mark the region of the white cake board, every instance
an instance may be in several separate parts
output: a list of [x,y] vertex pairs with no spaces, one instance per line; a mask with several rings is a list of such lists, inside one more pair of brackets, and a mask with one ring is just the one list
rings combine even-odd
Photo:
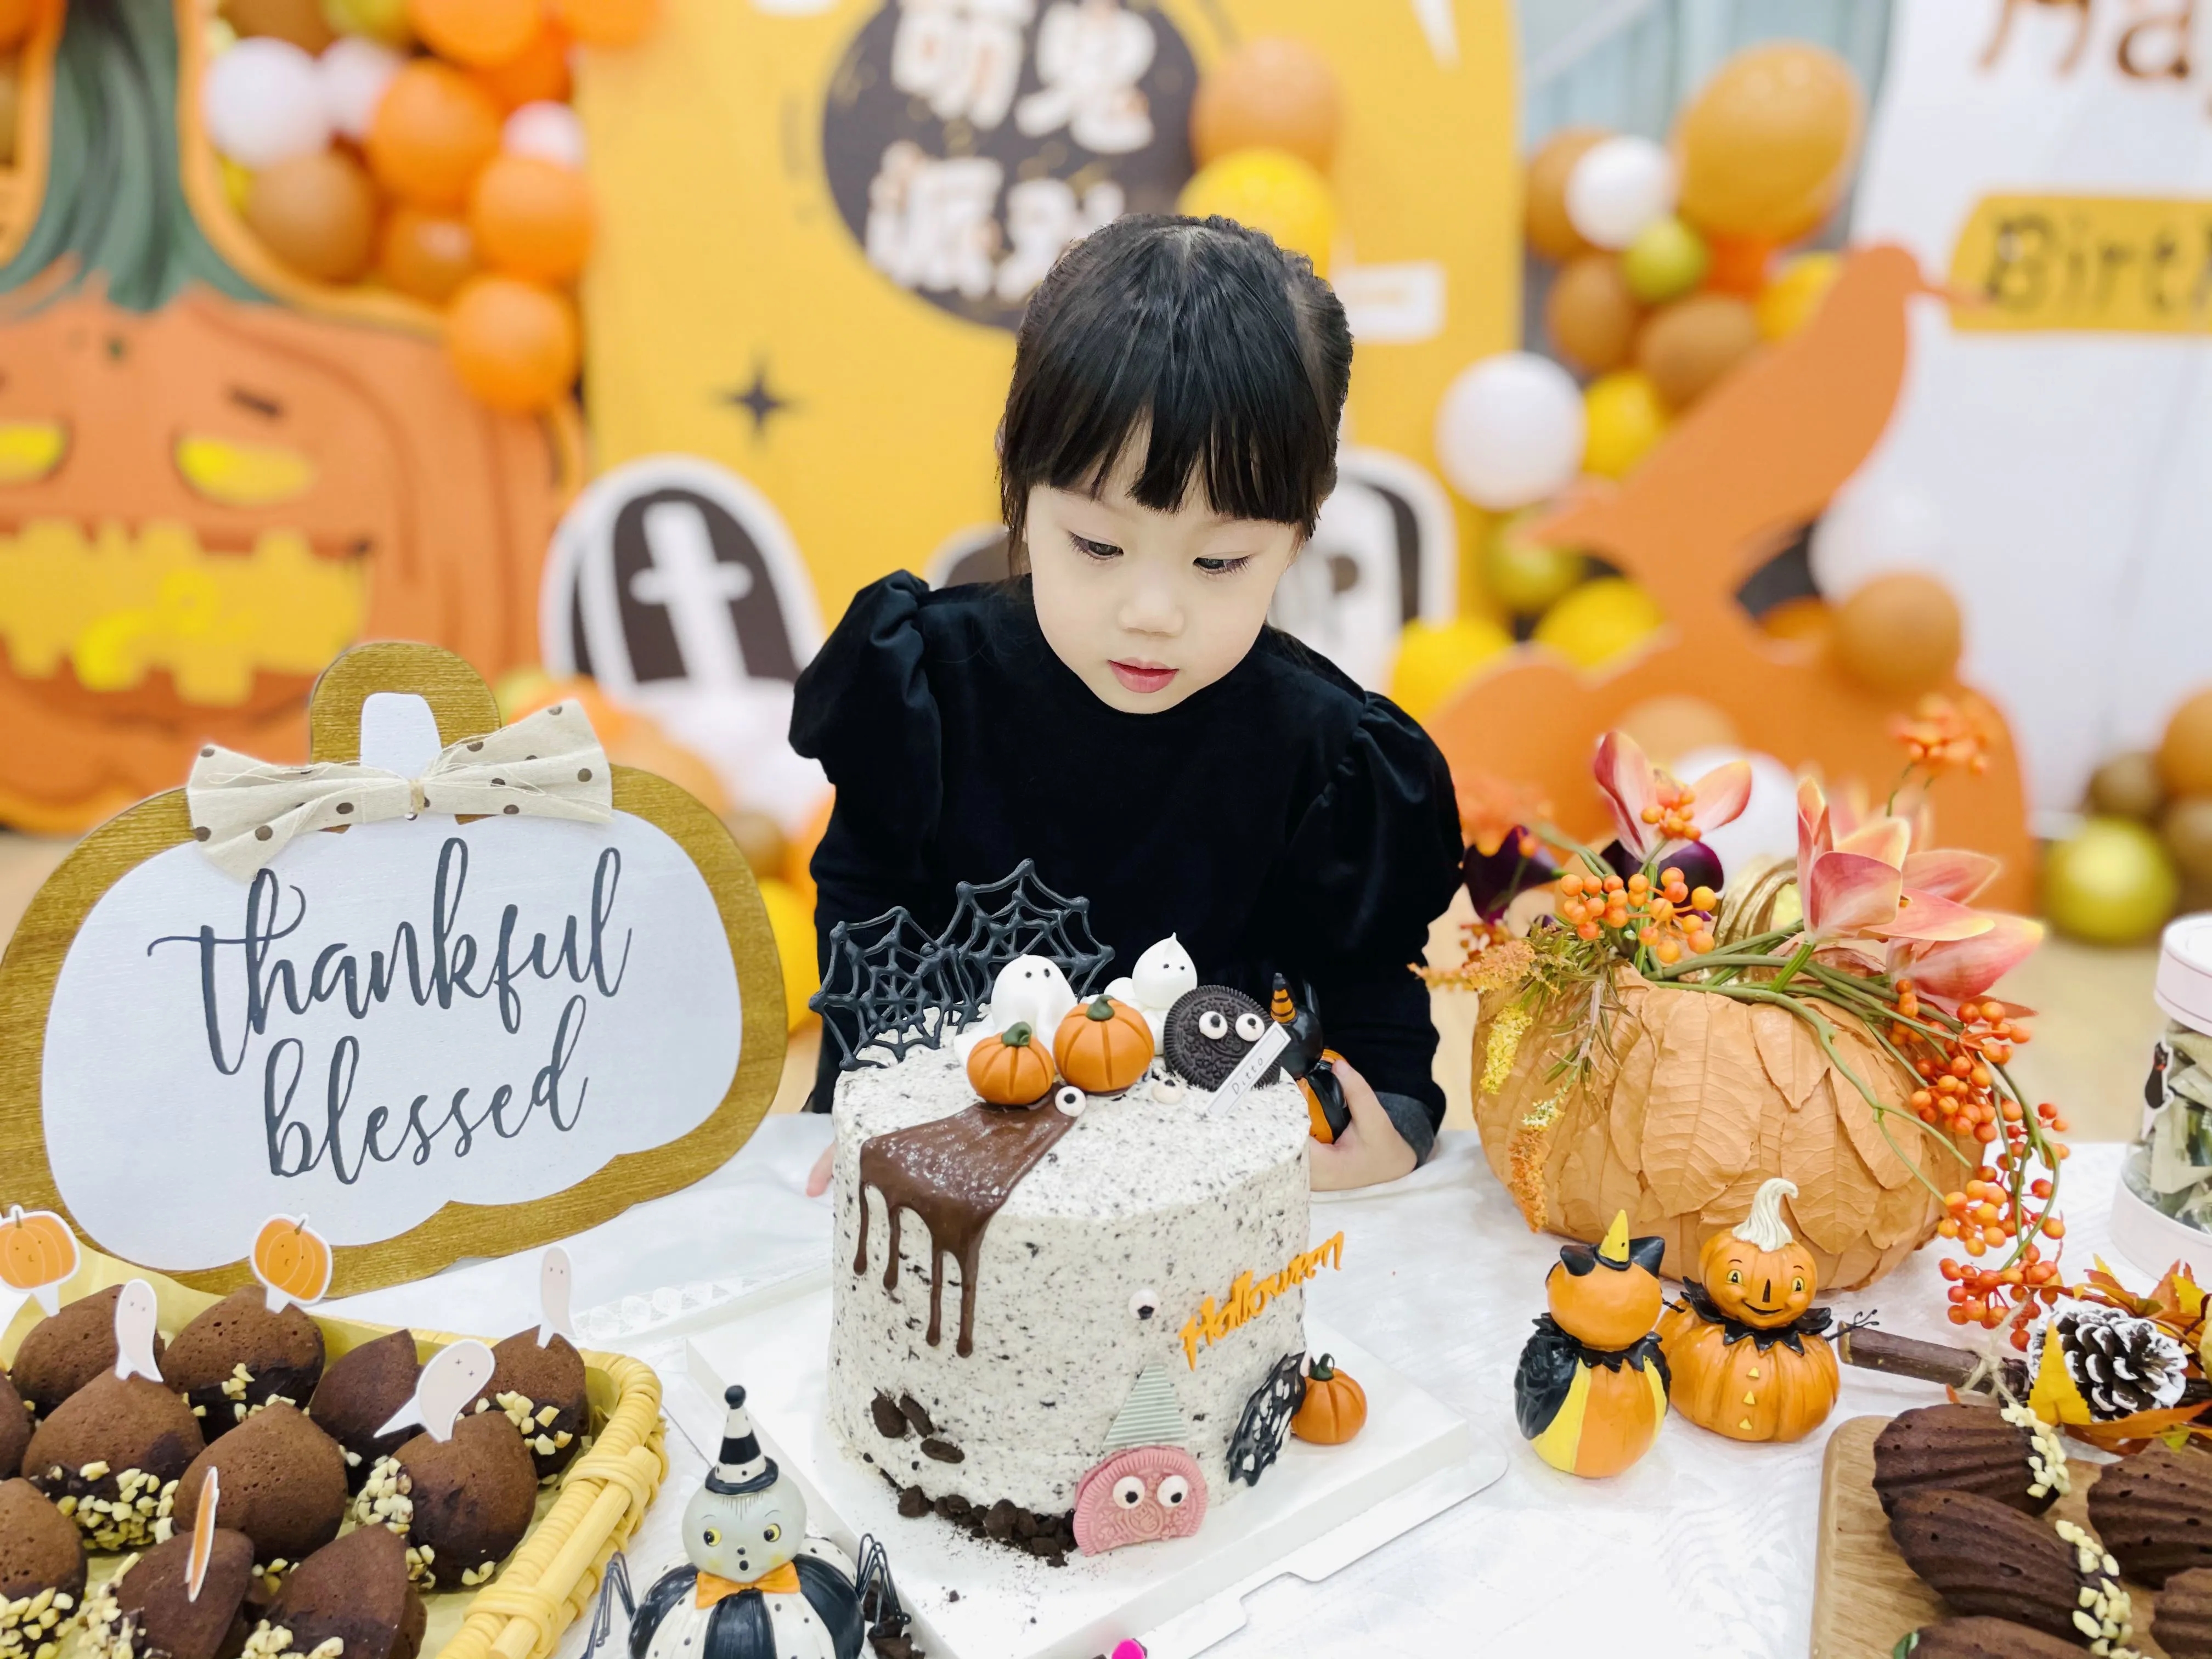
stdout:
[[832,1300],[829,1268],[769,1285],[727,1306],[725,1320],[688,1341],[688,1377],[671,1379],[665,1405],[681,1428],[710,1456],[720,1442],[723,1389],[742,1382],[758,1438],[806,1495],[811,1528],[850,1549],[866,1533],[884,1543],[918,1643],[935,1659],[1093,1659],[1134,1636],[1152,1659],[1188,1659],[1243,1627],[1243,1598],[1285,1572],[1316,1583],[1498,1480],[1507,1462],[1497,1442],[1352,1342],[1310,1321],[1309,1349],[1332,1353],[1365,1387],[1370,1407],[1366,1428],[1348,1445],[1322,1449],[1292,1439],[1258,1486],[1211,1510],[1197,1536],[1090,1557],[1073,1556],[1059,1569],[967,1535],[940,1518],[899,1516],[896,1495],[879,1473],[847,1456],[828,1425],[824,1399]]

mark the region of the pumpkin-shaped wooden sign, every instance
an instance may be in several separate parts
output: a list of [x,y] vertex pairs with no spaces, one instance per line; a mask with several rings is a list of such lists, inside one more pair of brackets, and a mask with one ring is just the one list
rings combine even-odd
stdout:
[[419,1276],[461,1256],[515,1252],[572,1232],[703,1176],[735,1152],[767,1109],[781,1068],[785,1011],[777,956],[757,890],[722,823],[665,779],[607,763],[580,709],[555,707],[504,729],[485,684],[459,657],[434,646],[380,643],[346,652],[318,680],[310,705],[312,763],[274,767],[205,744],[189,784],[136,805],[89,835],[36,895],[0,968],[0,1156],[11,1202],[56,1210],[98,1249],[215,1291],[256,1282],[297,1302]]

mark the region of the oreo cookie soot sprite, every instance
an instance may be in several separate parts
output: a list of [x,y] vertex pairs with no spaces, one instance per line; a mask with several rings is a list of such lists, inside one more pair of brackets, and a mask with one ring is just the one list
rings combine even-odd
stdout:
[[[1268,1028],[1268,1015],[1255,1000],[1231,987],[1201,986],[1181,996],[1170,1009],[1164,1023],[1163,1052],[1168,1067],[1193,1086],[1208,1090],[1218,1089]],[[1279,1061],[1256,1080],[1260,1087],[1279,1079]]]

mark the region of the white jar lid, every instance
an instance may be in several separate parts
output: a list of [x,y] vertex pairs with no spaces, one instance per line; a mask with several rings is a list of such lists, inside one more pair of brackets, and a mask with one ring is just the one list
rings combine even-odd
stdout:
[[2155,1000],[2169,1016],[2198,1030],[2212,1035],[2212,911],[2181,917],[2167,926],[2163,933],[2154,990]]

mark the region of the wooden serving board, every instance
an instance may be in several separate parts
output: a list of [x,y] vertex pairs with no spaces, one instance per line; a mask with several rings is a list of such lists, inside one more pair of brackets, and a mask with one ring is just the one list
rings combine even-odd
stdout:
[[[1875,1442],[1891,1419],[1863,1415],[1844,1422],[1832,1433],[1825,1453],[1811,1646],[1812,1659],[1888,1659],[1901,1637],[1948,1616],[1944,1602],[1911,1571],[1892,1540],[1886,1516],[1872,1486]],[[2047,1522],[2066,1518],[2088,1528],[2086,1496],[2100,1472],[2097,1464],[2069,1460],[2071,1491],[2043,1517]],[[2127,1644],[2147,1659],[2166,1659],[2149,1635],[2155,1592],[2126,1581],[2134,1607],[2134,1632]]]

